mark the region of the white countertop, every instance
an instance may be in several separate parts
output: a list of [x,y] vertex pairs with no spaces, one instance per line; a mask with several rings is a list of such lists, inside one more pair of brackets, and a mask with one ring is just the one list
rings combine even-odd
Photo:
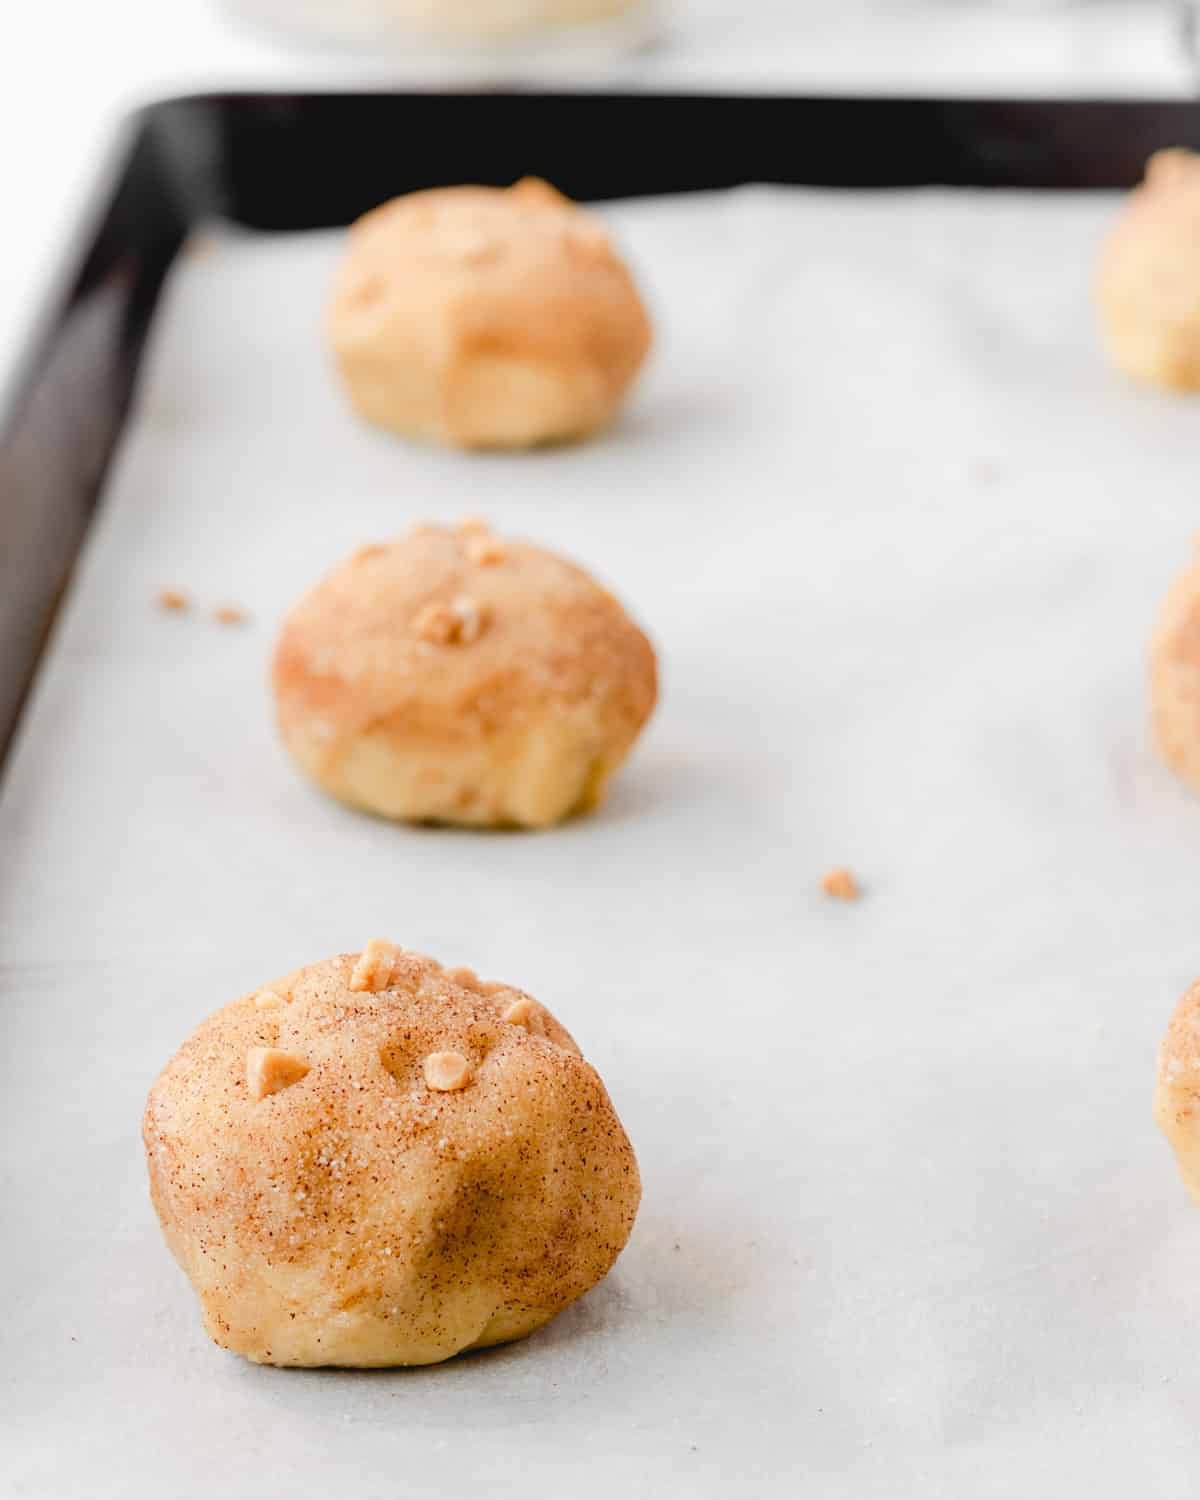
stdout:
[[[656,48],[574,79],[630,87],[822,92],[1182,96],[1191,90],[1167,0],[1085,0],[1063,5],[966,0],[670,0],[674,15],[666,39]],[[207,88],[334,87],[436,84],[440,77],[409,61],[367,66],[275,45],[227,20],[209,0],[106,0],[104,6],[42,2],[8,23],[4,61],[0,65],[0,180],[10,229],[0,250],[0,378],[21,346],[119,119],[133,105],[153,96]]]

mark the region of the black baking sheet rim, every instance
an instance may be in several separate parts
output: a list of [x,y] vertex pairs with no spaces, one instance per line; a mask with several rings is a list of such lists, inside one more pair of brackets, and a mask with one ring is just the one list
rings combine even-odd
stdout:
[[576,199],[593,200],[713,189],[754,182],[862,189],[929,185],[1064,190],[1128,187],[1137,181],[1149,152],[1169,144],[1200,146],[1200,106],[1189,102],[959,100],[512,92],[477,93],[237,94],[165,99],[136,113],[97,183],[74,243],[64,248],[62,274],[0,409],[0,771],[119,437],[163,281],[191,228],[217,217],[271,232],[341,225],[395,193],[462,181],[503,184],[527,174],[543,175]]

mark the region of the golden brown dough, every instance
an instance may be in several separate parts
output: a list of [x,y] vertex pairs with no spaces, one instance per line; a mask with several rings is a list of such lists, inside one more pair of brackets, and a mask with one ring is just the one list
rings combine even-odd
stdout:
[[275,654],[274,685],[281,738],[301,768],[329,793],[350,805],[391,818],[486,826],[544,827],[597,804],[655,706],[657,688],[654,650],[617,601],[580,568],[526,543],[502,541],[476,520],[454,529],[422,526],[392,544],[362,548],[301,599],[284,623]]
[[1169,590],[1152,639],[1150,654],[1150,687],[1152,726],[1155,743],[1161,757],[1192,788],[1200,792],[1200,556],[1194,555],[1191,565]]
[[521,1338],[540,1327],[605,1276],[628,1239],[641,1195],[636,1159],[601,1081],[552,1014],[523,993],[388,945],[375,944],[368,984],[351,985],[360,955],[345,955],[315,963],[214,1013],[185,1042],[150,1091],[143,1127],[152,1196],[168,1245],[200,1297],[206,1329],[217,1343],[262,1364],[385,1366],[438,1362],[460,1351]]
[[1149,159],[1143,183],[1132,193],[1104,247],[1098,268],[1096,295],[1107,349],[1115,365],[1136,380],[1181,391],[1200,390],[1200,156],[1180,147],[1157,152]]
[[350,399],[364,419],[397,432],[463,447],[515,448],[581,438],[611,423],[651,346],[651,326],[636,287],[602,225],[543,182],[528,178],[509,189],[461,187],[415,193],[389,202],[360,219],[350,230],[348,250],[337,274],[327,320],[328,334]]

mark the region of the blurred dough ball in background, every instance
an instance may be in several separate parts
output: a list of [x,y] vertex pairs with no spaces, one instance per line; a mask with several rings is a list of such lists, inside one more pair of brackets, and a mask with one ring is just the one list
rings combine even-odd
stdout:
[[1164,762],[1194,790],[1200,793],[1200,538],[1196,538],[1198,547],[1187,570],[1178,578],[1166,596],[1150,647],[1150,679],[1152,726],[1155,744]]
[[1200,1203],[1200,982],[1186,992],[1174,1011],[1159,1052],[1154,1108],[1155,1120],[1173,1148],[1184,1184],[1193,1198]]
[[458,187],[409,194],[368,213],[351,228],[328,312],[328,334],[349,398],[365,420],[404,435],[470,448],[519,448],[583,438],[611,424],[651,347],[651,324],[636,287],[602,224],[539,179],[525,179],[509,189]]
[[657,665],[652,645],[614,597],[577,566],[527,543],[502,541],[477,520],[453,529],[422,525],[395,543],[362,548],[306,594],[285,619],[274,657],[274,686],[280,734],[296,763],[326,791],[347,804],[388,818],[478,826],[544,827],[597,806],[657,702]]
[[1129,197],[1102,250],[1095,290],[1106,347],[1114,364],[1135,380],[1180,391],[1200,390],[1200,156],[1181,147],[1157,152],[1148,162],[1144,181]]
[[318,40],[348,42],[427,40],[436,44],[502,43],[515,39],[598,30],[617,24],[628,24],[632,43],[641,39],[641,28],[648,30],[656,5],[652,0],[225,0],[226,8],[249,20]]

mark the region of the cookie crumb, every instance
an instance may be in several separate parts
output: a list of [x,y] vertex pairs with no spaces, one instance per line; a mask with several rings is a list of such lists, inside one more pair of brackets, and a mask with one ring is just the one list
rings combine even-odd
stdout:
[[861,889],[853,873],[846,867],[835,867],[822,878],[821,887],[824,893],[832,898],[844,901],[854,901],[861,897]]
[[310,1069],[306,1060],[296,1055],[275,1048],[257,1047],[248,1050],[246,1064],[247,1085],[252,1099],[260,1100],[298,1082],[306,1076]]
[[188,595],[182,591],[175,589],[167,588],[160,591],[158,597],[158,602],[163,609],[173,612],[184,612],[190,607],[190,600]]
[[393,979],[396,962],[402,952],[398,945],[379,939],[372,939],[366,944],[351,974],[349,985],[351,991],[379,992],[390,987]]
[[268,1009],[282,1007],[285,1003],[284,999],[275,991],[266,987],[254,995],[254,1004],[257,1009]]
[[219,623],[225,625],[243,624],[247,618],[246,612],[238,606],[226,605],[217,608],[214,612],[214,619]]
[[424,1059],[423,1072],[426,1083],[431,1089],[442,1092],[457,1091],[467,1086],[473,1078],[473,1069],[469,1061],[459,1053],[452,1051],[431,1053]]

